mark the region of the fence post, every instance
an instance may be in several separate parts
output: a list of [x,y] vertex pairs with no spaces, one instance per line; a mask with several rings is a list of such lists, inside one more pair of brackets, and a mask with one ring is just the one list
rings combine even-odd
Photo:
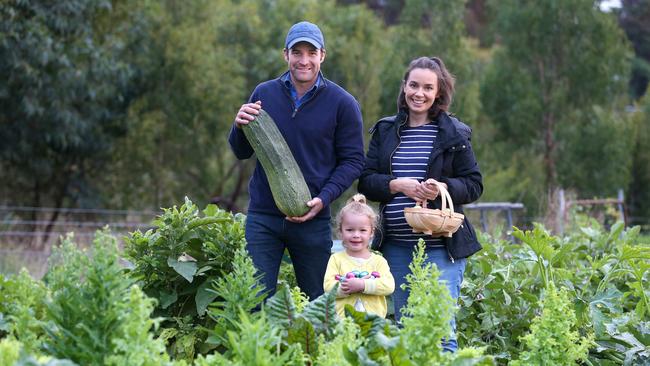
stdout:
[[558,235],[562,236],[564,233],[564,224],[566,213],[565,214],[566,206],[564,190],[559,188],[558,193],[558,199],[559,203],[558,206],[557,223]]
[[625,211],[624,206],[624,190],[619,188],[617,197],[618,203],[617,203],[620,214],[620,218],[626,227]]
[[487,233],[488,231],[487,219],[486,217],[485,210],[481,209],[479,209],[480,217],[480,221],[483,232]]

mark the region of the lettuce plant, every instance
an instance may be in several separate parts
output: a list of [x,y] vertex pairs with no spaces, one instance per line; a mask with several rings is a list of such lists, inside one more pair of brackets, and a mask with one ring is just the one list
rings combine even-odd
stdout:
[[592,337],[581,337],[576,328],[576,316],[566,290],[562,289],[558,291],[553,283],[549,283],[545,298],[541,301],[542,313],[533,320],[530,333],[523,337],[526,348],[520,355],[518,360],[511,362],[511,366],[543,365],[572,366],[578,364],[578,361],[585,361],[592,341]]
[[0,336],[5,333],[14,337],[20,341],[24,350],[29,353],[39,349],[42,341],[43,332],[42,323],[45,317],[45,312],[44,301],[49,295],[47,288],[42,282],[34,280],[24,268],[19,274],[10,276],[6,278],[0,277]]

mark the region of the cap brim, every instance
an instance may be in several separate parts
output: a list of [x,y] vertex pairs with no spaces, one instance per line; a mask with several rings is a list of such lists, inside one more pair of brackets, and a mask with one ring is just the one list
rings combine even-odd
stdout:
[[290,49],[296,44],[300,42],[307,42],[311,44],[318,49],[322,49],[323,47],[318,41],[312,38],[304,37],[300,37],[295,39],[287,45],[287,48]]

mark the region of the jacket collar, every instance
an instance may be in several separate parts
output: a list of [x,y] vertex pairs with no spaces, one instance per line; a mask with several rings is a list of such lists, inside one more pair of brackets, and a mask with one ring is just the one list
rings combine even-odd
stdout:
[[[462,135],[458,131],[455,124],[450,115],[443,111],[441,111],[436,118],[438,125],[438,139],[441,143],[442,148],[452,145],[463,139]],[[403,127],[406,123],[408,115],[406,111],[400,111],[397,115],[381,118],[368,132],[372,134],[383,124],[389,124],[388,128],[390,128],[396,132]]]

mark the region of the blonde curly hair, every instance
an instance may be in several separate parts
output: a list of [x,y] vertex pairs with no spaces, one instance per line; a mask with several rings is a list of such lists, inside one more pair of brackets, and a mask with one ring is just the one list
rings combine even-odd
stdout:
[[370,219],[372,231],[376,229],[378,222],[378,216],[374,209],[367,204],[366,197],[362,194],[358,193],[349,198],[346,204],[338,213],[336,217],[336,226],[337,232],[341,232],[342,220],[343,216],[348,213],[352,213],[366,216]]

